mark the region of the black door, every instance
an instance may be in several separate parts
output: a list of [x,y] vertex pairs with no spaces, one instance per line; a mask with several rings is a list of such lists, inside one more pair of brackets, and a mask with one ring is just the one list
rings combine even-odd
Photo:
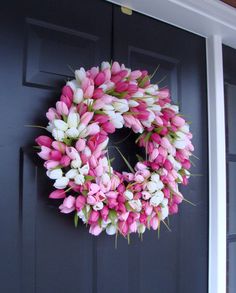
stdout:
[[[207,133],[205,55],[205,39],[136,13],[129,17],[121,13],[120,8],[104,1],[64,1],[42,1],[8,1],[1,10],[0,42],[1,112],[1,170],[0,174],[1,190],[0,206],[1,248],[1,292],[48,293],[56,292],[113,293],[119,292],[128,293],[140,292],[153,293],[207,293],[207,258],[208,236]],[[87,228],[81,225],[75,230],[72,217],[59,215],[57,204],[47,198],[51,188],[51,182],[47,179],[41,162],[37,159],[32,148],[34,138],[42,132],[38,129],[23,127],[28,124],[44,125],[47,121],[43,116],[47,109],[57,98],[62,84],[73,75],[70,68],[89,67],[111,59],[122,62],[133,68],[147,69],[151,72],[160,65],[155,81],[163,79],[161,85],[170,87],[174,101],[180,104],[181,110],[192,123],[191,128],[194,135],[195,155],[199,158],[191,172],[203,175],[192,178],[189,186],[182,191],[190,201],[196,203],[196,207],[182,203],[179,214],[170,219],[171,233],[162,227],[160,240],[155,232],[145,232],[143,242],[134,236],[129,246],[125,239],[118,238],[118,250],[114,246],[114,238],[104,235],[95,238],[89,234]],[[129,147],[123,148],[126,155],[132,160],[134,151]],[[133,139],[129,137],[125,143],[126,147],[132,145]]]
[[231,293],[235,292],[236,284],[235,276],[236,270],[236,218],[235,214],[236,204],[235,188],[236,184],[235,178],[236,166],[236,142],[235,129],[236,117],[235,113],[236,109],[236,50],[230,47],[224,46],[223,49],[223,58],[224,78],[225,92],[226,136],[226,152],[227,174],[227,293]]

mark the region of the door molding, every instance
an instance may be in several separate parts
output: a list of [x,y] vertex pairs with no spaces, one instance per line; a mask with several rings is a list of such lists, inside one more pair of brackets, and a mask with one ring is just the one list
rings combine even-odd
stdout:
[[142,1],[140,0],[106,0],[109,2],[127,7],[133,10],[162,21],[191,32],[197,34],[206,38],[207,77],[208,95],[208,100],[209,162],[209,237],[208,290],[209,293],[226,293],[226,191],[226,172],[225,149],[225,127],[224,104],[224,88],[223,67],[222,44],[236,48],[236,9],[229,6],[218,0],[157,0]]
[[231,47],[236,48],[236,9],[218,0],[150,0],[146,1],[138,0],[109,0],[107,1],[123,6],[125,6],[133,10],[162,21],[204,37],[209,37],[213,35],[219,35],[222,37],[223,43]]

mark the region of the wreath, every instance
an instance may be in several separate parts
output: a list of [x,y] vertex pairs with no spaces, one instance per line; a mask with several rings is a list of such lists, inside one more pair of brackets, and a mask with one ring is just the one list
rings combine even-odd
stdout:
[[[101,67],[94,67],[86,71],[83,67],[75,71],[75,79],[67,82],[62,89],[62,93],[54,108],[49,108],[46,116],[49,121],[46,129],[50,132],[49,136],[40,136],[36,138],[36,142],[40,148],[39,156],[45,161],[44,166],[47,170],[47,176],[54,181],[55,190],[48,197],[52,199],[62,199],[63,203],[59,207],[61,213],[67,214],[74,213],[74,220],[76,227],[80,219],[89,226],[89,232],[97,237],[104,229],[108,235],[121,234],[126,237],[136,232],[142,235],[147,228],[157,230],[167,217],[178,212],[178,205],[185,199],[178,188],[179,184],[187,185],[190,174],[189,170],[191,163],[189,158],[194,148],[191,142],[192,135],[189,130],[189,125],[179,113],[179,106],[171,104],[170,94],[167,88],[160,89],[157,84],[150,84],[150,78],[147,71],[136,70],[132,71],[117,62],[102,62]],[[118,149],[129,168],[130,172],[119,172],[113,169],[108,150],[109,134],[124,127],[130,128],[135,133],[139,134],[136,144],[146,150],[146,159],[140,159],[133,168]]]

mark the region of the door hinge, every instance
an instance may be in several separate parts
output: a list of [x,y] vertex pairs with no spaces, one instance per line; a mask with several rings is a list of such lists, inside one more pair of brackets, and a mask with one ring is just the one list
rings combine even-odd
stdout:
[[132,9],[127,7],[121,6],[121,9],[122,13],[123,13],[130,16],[131,14],[132,16]]

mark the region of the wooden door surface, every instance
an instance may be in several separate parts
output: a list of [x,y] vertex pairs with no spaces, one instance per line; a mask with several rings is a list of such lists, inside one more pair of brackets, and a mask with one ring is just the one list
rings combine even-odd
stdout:
[[[1,9],[0,44],[0,71],[1,89],[0,93],[1,119],[1,170],[0,174],[1,190],[0,204],[1,250],[1,274],[0,291],[10,293],[16,292],[33,293],[76,293],[80,292],[87,293],[142,293],[207,293],[208,243],[208,167],[206,73],[205,50],[205,39],[137,13],[130,16],[122,14],[119,7],[104,1],[95,0],[83,1],[67,1],[43,0],[41,1],[9,1],[3,4]],[[60,92],[60,88],[73,74],[71,70],[82,66],[86,68],[97,65],[104,60],[116,60],[134,68],[148,69],[151,74],[159,64],[160,67],[153,81],[162,80],[161,85],[171,88],[173,100],[180,105],[182,111],[191,123],[191,128],[194,135],[195,155],[199,158],[191,171],[202,176],[193,177],[188,187],[182,190],[186,198],[195,203],[196,207],[183,203],[178,214],[170,219],[171,232],[162,227],[160,239],[154,231],[145,232],[143,242],[136,236],[131,237],[130,245],[120,236],[116,250],[114,238],[103,234],[96,238],[88,233],[88,229],[81,223],[75,230],[72,217],[58,214],[58,202],[47,199],[53,185],[46,176],[41,161],[37,158],[33,149],[34,138],[43,132],[38,129],[24,127],[29,124],[46,125],[46,119],[44,115],[49,107],[54,104]],[[131,162],[135,162],[134,136],[130,136],[118,146]],[[128,133],[120,131],[112,137],[112,143],[122,139]],[[124,166],[116,153],[117,160],[114,167],[121,170]]]

